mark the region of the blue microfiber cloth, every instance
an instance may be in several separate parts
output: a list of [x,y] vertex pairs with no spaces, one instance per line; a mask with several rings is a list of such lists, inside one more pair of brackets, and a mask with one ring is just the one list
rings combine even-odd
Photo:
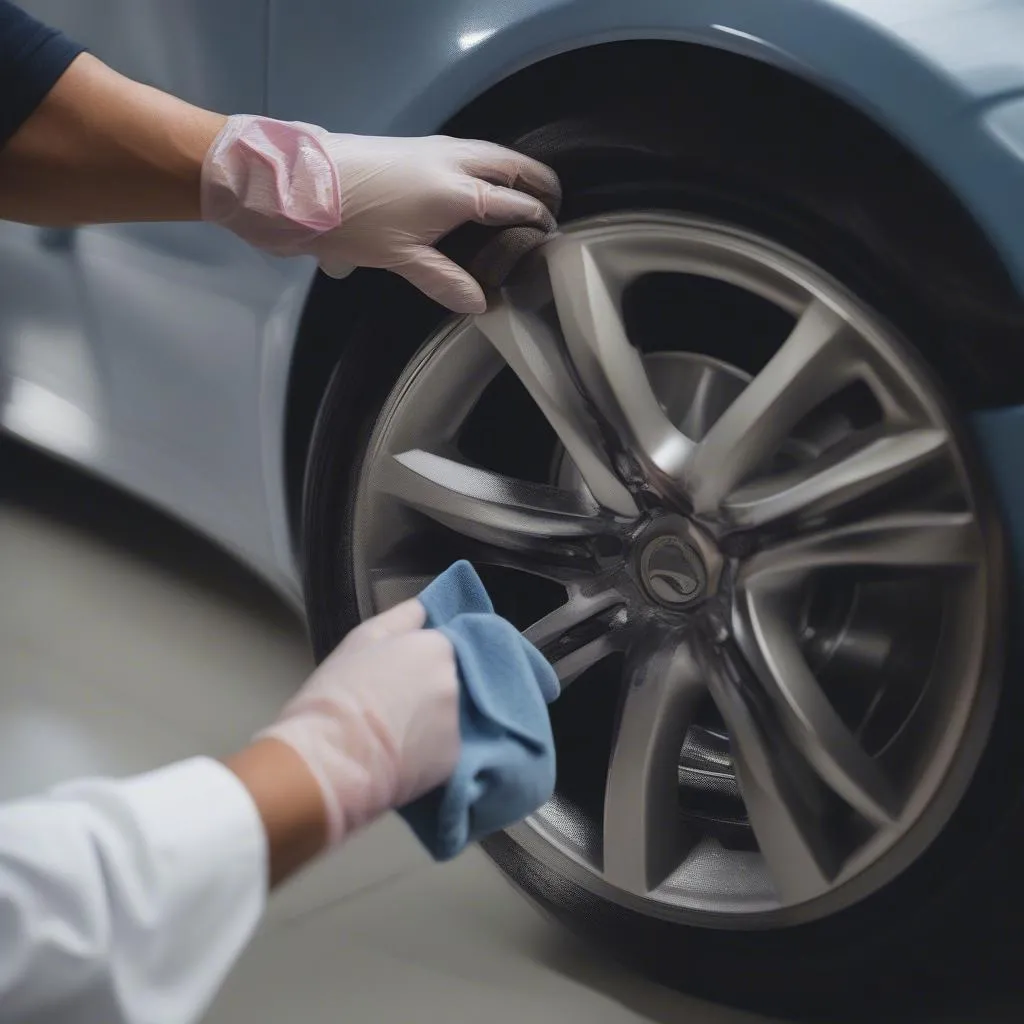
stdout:
[[540,653],[510,623],[494,614],[493,606],[478,575],[469,563],[461,560],[436,579],[419,596],[427,611],[427,627],[439,629],[451,640],[456,654],[460,685],[460,717],[461,755],[450,781],[403,808],[399,812],[435,859],[444,861],[457,855],[469,844],[524,819],[553,795],[556,768],[554,742],[547,706],[560,692],[556,673]]

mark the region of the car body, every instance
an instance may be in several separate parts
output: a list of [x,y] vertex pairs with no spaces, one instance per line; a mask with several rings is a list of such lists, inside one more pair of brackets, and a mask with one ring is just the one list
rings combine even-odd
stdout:
[[[509,112],[508,81],[527,96],[539,68],[586,76],[590,52],[600,51],[604,69],[621,53],[624,90],[639,76],[634,45],[650,43],[684,63],[698,52],[730,55],[723,67],[765,66],[864,119],[925,169],[957,203],[1018,300],[1024,293],[1024,5],[1014,0],[637,0],[625,5],[617,0],[447,0],[433,4],[375,0],[32,0],[23,6],[67,31],[119,70],[208,108],[318,123],[332,130],[381,135],[419,135],[455,131],[502,139],[525,120],[520,110]],[[238,556],[297,606],[303,606],[303,478],[317,415],[333,369],[355,331],[367,278],[358,271],[340,284],[323,279],[311,261],[268,258],[217,227],[201,224],[133,224],[56,230],[0,225],[0,428],[148,500],[206,534]],[[1014,460],[1024,438],[1024,414],[1016,402],[993,400],[973,409],[969,422],[1011,539],[1024,540],[1024,518],[1010,514],[1024,486]],[[790,113],[796,132],[804,112],[797,104]],[[546,97],[532,98],[542,114]]]

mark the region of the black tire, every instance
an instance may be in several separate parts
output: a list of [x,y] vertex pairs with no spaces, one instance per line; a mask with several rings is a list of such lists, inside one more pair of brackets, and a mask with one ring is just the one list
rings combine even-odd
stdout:
[[[976,234],[950,198],[910,159],[872,149],[877,135],[866,123],[845,152],[817,152],[796,127],[749,112],[749,120],[727,124],[682,101],[671,107],[673,119],[603,116],[599,120],[547,126],[518,141],[519,147],[549,161],[561,172],[566,191],[563,221],[598,212],[635,208],[670,209],[719,218],[757,231],[816,262],[897,326],[932,366],[959,414],[1024,397],[1016,298]],[[987,749],[967,795],[939,839],[893,883],[860,903],[816,923],[768,931],[717,930],[688,927],[642,915],[595,897],[542,864],[504,834],[489,839],[483,847],[507,876],[542,910],[663,982],[721,1000],[771,1011],[812,1012],[869,1004],[889,1008],[898,996],[921,998],[977,977],[979,959],[991,966],[1016,945],[1016,916],[1024,889],[1015,867],[1023,848],[1018,807],[1024,780],[1024,749],[1016,731],[1024,705],[1024,690],[1006,685]],[[375,308],[344,351],[321,408],[308,465],[303,544],[307,606],[316,656],[322,659],[358,619],[351,565],[351,510],[357,476],[369,432],[387,395],[408,360],[443,316],[398,282],[374,278]],[[1018,651],[1009,651],[1007,677],[1015,680]],[[678,140],[701,140],[681,149]]]

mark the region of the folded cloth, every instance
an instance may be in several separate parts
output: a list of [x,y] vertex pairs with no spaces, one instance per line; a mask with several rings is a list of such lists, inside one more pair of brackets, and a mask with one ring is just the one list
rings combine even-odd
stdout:
[[555,672],[538,650],[508,622],[496,615],[483,584],[470,563],[456,562],[419,595],[427,611],[427,628],[437,628],[450,639],[456,653],[460,686],[460,757],[450,781],[398,811],[435,859],[447,861],[469,844],[525,818],[552,796],[555,780],[555,749],[547,705],[560,694]]

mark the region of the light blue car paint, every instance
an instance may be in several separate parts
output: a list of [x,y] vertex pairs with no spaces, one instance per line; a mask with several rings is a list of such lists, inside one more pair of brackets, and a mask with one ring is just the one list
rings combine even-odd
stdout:
[[[544,57],[600,42],[642,39],[678,40],[726,49],[786,68],[866,112],[921,157],[960,196],[1024,294],[1024,4],[1017,0],[545,0],[51,0],[25,0],[26,7],[81,39],[118,68],[205,106],[320,122],[336,130],[385,134],[429,134],[491,85]],[[89,228],[64,236],[5,224],[0,231],[0,426],[100,473],[180,516],[233,550],[288,595],[298,599],[297,577],[286,518],[283,472],[283,426],[288,372],[298,324],[314,271],[309,261],[271,261],[214,228],[201,225],[153,225]],[[994,435],[988,421],[978,436],[1008,452],[1024,427],[1024,417],[1008,415]],[[1002,455],[992,463],[998,476],[1013,472],[1013,461]]]

